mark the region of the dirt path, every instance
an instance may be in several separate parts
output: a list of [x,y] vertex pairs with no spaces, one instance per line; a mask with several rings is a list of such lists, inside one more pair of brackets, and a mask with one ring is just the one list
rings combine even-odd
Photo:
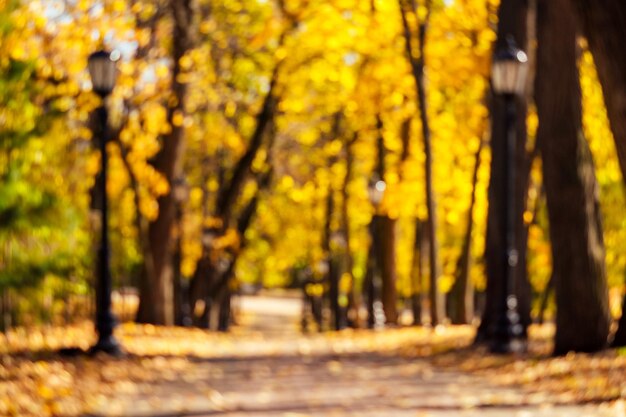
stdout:
[[178,368],[167,373],[162,379],[141,385],[134,392],[118,395],[114,404],[105,404],[97,415],[263,417],[343,416],[450,417],[454,416],[585,417],[625,417],[624,402],[602,405],[568,406],[546,406],[550,399],[515,387],[499,387],[485,378],[457,371],[445,370],[434,367],[427,358],[407,361],[390,350],[376,347],[385,345],[385,334],[381,332],[370,346],[353,345],[350,336],[336,339],[314,335],[304,336],[298,333],[300,302],[296,297],[245,298],[240,301],[241,321],[233,336],[233,352],[240,352],[239,356],[220,356],[212,358],[186,357]]

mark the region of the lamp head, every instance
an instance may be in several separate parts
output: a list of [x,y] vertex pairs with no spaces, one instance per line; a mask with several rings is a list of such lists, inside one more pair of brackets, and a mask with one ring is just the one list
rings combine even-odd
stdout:
[[105,50],[100,50],[91,54],[88,59],[88,68],[90,75],[94,92],[103,98],[109,95],[115,87],[116,78],[117,74],[116,63],[119,58],[119,51],[110,52]]
[[524,93],[526,82],[526,77],[528,70],[527,66],[528,59],[526,53],[517,47],[513,37],[509,35],[507,38],[507,45],[498,49],[494,55],[492,74],[492,82],[494,91],[499,94],[516,94],[520,95]]
[[376,178],[371,180],[368,188],[368,192],[370,201],[375,207],[379,206],[383,199],[386,188],[386,183],[382,180]]

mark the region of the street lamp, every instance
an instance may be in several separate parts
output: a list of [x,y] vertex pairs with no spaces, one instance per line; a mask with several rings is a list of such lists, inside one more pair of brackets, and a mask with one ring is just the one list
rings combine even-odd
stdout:
[[383,180],[377,179],[373,179],[370,183],[368,189],[368,195],[370,200],[375,210],[375,215],[377,215],[380,204],[382,202],[386,188],[386,184]]
[[495,93],[503,96],[505,108],[505,130],[506,134],[504,176],[504,193],[502,242],[506,243],[505,249],[502,253],[503,259],[503,276],[504,280],[498,299],[498,309],[493,330],[493,339],[490,348],[493,353],[506,353],[517,352],[523,349],[522,338],[522,328],[517,308],[517,299],[515,293],[515,270],[518,263],[518,253],[515,240],[515,225],[516,215],[515,211],[516,123],[517,116],[516,101],[516,96],[522,96],[525,89],[527,70],[527,57],[525,53],[516,47],[513,37],[508,36],[506,46],[496,51],[493,64],[492,79],[493,88]]
[[368,328],[374,328],[381,327],[385,321],[384,310],[383,312],[382,303],[378,300],[377,281],[377,276],[380,270],[380,266],[378,261],[380,249],[379,245],[378,232],[380,221],[379,209],[384,197],[386,186],[386,182],[376,176],[370,180],[368,187],[368,194],[370,202],[374,209],[374,215],[370,224],[370,231],[371,245],[370,249],[368,270],[370,271],[371,276],[367,283],[367,295],[368,301],[367,305],[368,311]]
[[106,146],[108,138],[107,131],[107,124],[108,114],[105,103],[105,99],[112,91],[115,85],[116,77],[116,62],[119,58],[119,52],[111,52],[100,50],[90,55],[88,59],[88,67],[94,92],[101,97],[102,101],[100,106],[95,110],[98,121],[96,128],[101,156],[101,173],[100,190],[102,207],[101,212],[101,243],[98,253],[98,273],[96,289],[96,330],[98,334],[98,342],[90,348],[90,353],[103,352],[110,354],[117,355],[122,353],[120,346],[112,333],[117,323],[111,309],[111,296],[112,284],[110,264],[109,236],[108,231],[108,202],[106,189],[107,181],[107,157]]

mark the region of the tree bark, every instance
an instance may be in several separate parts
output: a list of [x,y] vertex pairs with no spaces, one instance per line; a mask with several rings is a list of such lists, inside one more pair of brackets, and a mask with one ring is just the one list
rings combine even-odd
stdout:
[[[221,220],[220,224],[206,231],[215,238],[223,234],[236,218],[233,209],[237,200],[240,196],[242,187],[249,176],[252,164],[263,144],[263,140],[269,127],[273,124],[277,100],[275,96],[280,66],[280,61],[275,67],[272,73],[269,90],[264,98],[261,109],[256,116],[256,123],[247,150],[237,162],[229,181],[225,181],[218,192],[215,215]],[[211,249],[209,246],[205,251],[198,265],[190,283],[189,300],[192,310],[199,300],[208,297],[207,288],[215,281],[216,267],[211,257]],[[284,35],[280,37],[282,43]]]
[[483,147],[483,140],[481,140],[475,155],[475,163],[472,178],[472,189],[469,208],[467,215],[467,224],[460,255],[457,262],[455,282],[449,294],[448,307],[448,314],[450,319],[453,324],[466,324],[470,323],[473,317],[474,305],[474,289],[470,278],[471,256],[471,246],[474,222],[473,217],[474,207],[476,199],[476,189],[478,181],[478,174],[480,166],[480,158]]
[[591,153],[583,134],[582,122],[581,91],[577,66],[576,24],[574,14],[568,0],[538,0],[538,62],[535,94],[539,119],[538,142],[541,152],[548,210],[554,267],[555,293],[557,309],[554,354],[564,354],[570,351],[594,352],[606,346],[610,323],[610,315],[608,305],[608,293],[604,260],[605,255],[598,199],[598,187]]
[[377,264],[378,259],[377,254],[379,251],[379,246],[376,234],[378,229],[377,225],[380,221],[380,216],[374,214],[368,227],[371,241],[368,251],[366,270],[363,286],[363,293],[366,300],[367,316],[367,322],[368,328],[374,328],[377,323],[375,315],[375,305],[377,294],[377,282],[379,266]]
[[[428,218],[425,225],[429,243],[431,325],[438,325],[445,317],[445,299],[439,287],[440,283],[441,266],[438,252],[439,248],[437,233],[436,199],[433,187],[433,181],[432,168],[433,160],[431,140],[431,134],[427,109],[427,97],[424,77],[426,37],[431,8],[430,0],[426,2],[426,16],[422,22],[418,20],[417,37],[417,55],[413,47],[413,36],[408,20],[406,6],[402,0],[399,0],[405,40],[406,55],[411,65],[415,85],[422,131],[425,160],[424,168],[425,172],[425,189]],[[413,15],[418,19],[418,12],[415,3],[411,3]]]
[[[502,252],[505,245],[503,238],[504,219],[505,163],[506,140],[504,123],[506,110],[503,98],[494,96],[491,105],[491,174],[488,189],[488,210],[485,252],[487,282],[485,306],[475,343],[487,343],[491,340],[493,324],[497,314],[498,298],[504,284],[504,259]],[[518,262],[515,273],[516,281],[515,286],[519,312],[524,338],[530,323],[530,286],[527,275],[526,255],[528,234],[524,225],[523,216],[526,204],[530,168],[532,160],[526,150],[526,116],[527,112],[526,97],[517,99],[516,153],[515,210],[515,225],[516,247],[518,254]],[[495,48],[505,47],[507,35],[513,36],[518,45],[526,45],[527,33],[526,25],[527,11],[527,2],[523,0],[503,0],[498,11],[498,37]]]
[[[588,42],[589,48],[593,55],[602,88],[609,121],[614,138],[623,179],[626,180],[626,76],[626,51],[623,46],[626,38],[626,3],[620,0],[569,0],[574,6]],[[626,346],[626,296],[619,326],[613,342],[613,346]]]
[[[332,228],[332,219],[334,211],[334,191],[331,185],[329,185],[326,198],[325,215],[325,219],[322,243],[322,249],[325,257],[324,261],[327,267],[326,276],[326,281],[328,282],[329,288],[327,295],[332,316],[332,328],[339,331],[341,327],[341,314],[339,304],[339,272],[331,250]],[[333,166],[332,160],[328,166]]]
[[358,138],[356,133],[353,138],[346,143],[345,150],[345,156],[346,172],[342,186],[341,193],[342,197],[341,214],[343,238],[345,242],[345,257],[346,273],[349,277],[350,285],[348,290],[347,323],[348,327],[356,328],[360,327],[359,319],[360,299],[355,291],[353,271],[354,263],[352,253],[350,224],[349,211],[349,193],[348,189],[352,176],[354,159],[353,146]]
[[397,301],[396,276],[396,239],[395,235],[396,221],[388,216],[379,216],[377,224],[377,234],[380,241],[380,249],[377,254],[379,259],[378,263],[382,279],[381,297],[385,316],[385,323],[394,325],[398,322]]
[[[383,306],[383,310],[385,314],[385,323],[396,324],[398,319],[397,308],[396,271],[395,221],[386,214],[378,213],[375,216],[376,219],[373,238],[376,242],[377,249],[374,253],[376,258],[375,265],[381,279],[381,292],[380,296]],[[377,135],[377,159],[376,174],[380,180],[384,180],[386,173],[386,165],[385,163],[386,151],[383,134],[383,122],[380,114],[377,114],[376,121]]]
[[[173,227],[175,220],[175,203],[171,188],[168,193],[158,198],[159,210],[157,218],[150,223],[148,232],[152,251],[146,256],[151,256],[154,272],[152,276],[146,276],[148,283],[140,286],[140,301],[136,321],[146,323],[169,325],[173,324],[174,315],[173,306],[173,256],[174,244]],[[182,161],[185,148],[184,125],[175,121],[179,116],[185,114],[185,103],[187,92],[187,86],[179,81],[179,76],[183,71],[179,61],[192,48],[192,29],[193,13],[192,0],[172,0],[169,5],[173,19],[172,48],[172,105],[168,108],[167,121],[171,128],[170,134],[165,137],[161,149],[155,159],[154,166],[170,183],[182,173]]]
[[569,0],[574,6],[588,42],[589,48],[593,55],[603,92],[609,120],[614,137],[621,170],[624,178],[626,179],[626,139],[626,76],[626,49],[624,49],[624,41],[626,37],[626,4],[621,0]]
[[412,265],[411,270],[412,301],[413,323],[414,326],[422,326],[422,307],[424,295],[423,291],[424,249],[426,246],[424,229],[422,220],[415,218],[415,230]]

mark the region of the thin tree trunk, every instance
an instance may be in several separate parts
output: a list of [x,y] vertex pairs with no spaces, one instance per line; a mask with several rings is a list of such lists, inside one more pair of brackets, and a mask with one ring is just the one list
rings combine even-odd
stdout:
[[[377,250],[373,253],[376,257],[376,269],[380,276],[381,280],[381,299],[386,323],[396,324],[398,319],[397,306],[396,273],[396,261],[395,220],[390,218],[387,214],[376,213],[376,219],[373,238],[376,242]],[[383,130],[383,122],[380,114],[377,114],[376,120],[377,138],[377,156],[378,160],[376,168],[376,173],[379,179],[384,181],[386,170],[385,158],[386,156],[386,148],[384,143]]]
[[[217,224],[204,232],[212,237],[211,241],[223,234],[235,218],[233,214],[236,201],[240,196],[242,187],[249,175],[252,164],[262,145],[268,129],[272,124],[275,116],[276,104],[278,100],[275,96],[280,66],[280,61],[273,70],[269,89],[264,99],[261,109],[256,117],[256,124],[246,151],[235,165],[230,181],[224,181],[222,186],[218,192],[216,207],[216,217],[221,220],[221,224]],[[199,300],[205,299],[205,305],[209,293],[208,288],[217,278],[215,274],[216,266],[210,256],[211,249],[209,241],[209,247],[205,248],[205,252],[199,263],[193,276],[189,288],[189,298],[192,311]],[[204,321],[206,314],[201,318],[200,323]],[[281,39],[282,43],[285,35]]]
[[[174,245],[173,228],[175,221],[175,204],[171,188],[168,193],[158,198],[159,210],[157,218],[149,224],[149,237],[151,244],[151,253],[143,255],[152,257],[154,272],[152,276],[145,276],[148,282],[140,286],[140,303],[137,316],[137,322],[169,325],[173,324],[173,255]],[[182,173],[182,161],[185,148],[184,125],[176,120],[185,113],[185,104],[187,92],[187,84],[180,82],[178,77],[183,71],[180,64],[181,58],[192,48],[193,12],[192,0],[171,0],[169,5],[173,19],[172,40],[172,96],[174,105],[168,107],[167,120],[172,132],[164,138],[163,145],[155,160],[154,166],[170,183]],[[149,292],[144,291],[149,287]]]
[[478,181],[478,174],[480,166],[480,158],[484,142],[481,140],[475,155],[475,163],[472,178],[472,189],[469,208],[467,215],[467,224],[460,255],[457,262],[455,282],[449,294],[448,306],[449,316],[453,324],[466,324],[470,323],[473,317],[474,305],[474,289],[470,278],[471,258],[471,246],[474,222],[473,218],[474,208],[476,200],[476,189]]
[[[242,239],[238,249],[231,254],[231,258],[225,271],[220,274],[215,270],[214,275],[207,289],[207,294],[205,304],[205,310],[202,316],[202,326],[210,327],[210,313],[213,306],[217,300],[220,313],[224,307],[229,310],[228,316],[230,320],[230,300],[227,301],[223,300],[225,290],[229,299],[232,295],[228,289],[231,281],[235,275],[235,268],[240,255],[246,246],[245,234],[252,222],[256,213],[262,192],[268,188],[273,178],[273,170],[271,167],[267,172],[259,176],[258,180],[258,189],[253,197],[242,210],[237,222],[237,230],[238,234]],[[222,318],[218,318],[218,330],[223,326]],[[268,154],[271,152],[271,141]],[[226,327],[224,331],[228,330],[228,324]]]
[[[441,268],[438,251],[439,247],[437,235],[437,229],[436,198],[434,194],[432,168],[433,160],[430,129],[427,108],[427,97],[424,77],[425,59],[425,50],[431,7],[430,1],[426,0],[426,18],[422,21],[418,20],[417,37],[417,57],[414,49],[412,32],[410,28],[405,3],[400,0],[400,7],[405,39],[406,54],[412,68],[412,74],[414,78],[422,131],[425,159],[425,187],[427,210],[426,231],[429,240],[430,288],[431,323],[436,325],[442,322],[445,317],[445,299],[440,288],[440,280]],[[413,15],[418,19],[418,12],[414,3],[411,2]]]
[[345,149],[345,156],[346,172],[341,190],[342,200],[341,212],[343,236],[345,243],[345,255],[346,273],[350,282],[348,291],[347,324],[350,327],[356,328],[360,327],[359,319],[360,297],[355,292],[353,271],[354,263],[352,253],[350,224],[349,211],[349,193],[348,189],[352,176],[354,156],[352,147],[358,138],[356,133],[353,138],[347,142]]
[[573,11],[568,0],[538,0],[538,68],[536,82],[536,100],[539,119],[538,142],[542,153],[544,178],[548,208],[554,268],[555,290],[557,310],[554,354],[564,354],[570,351],[594,352],[606,347],[610,324],[606,273],[604,259],[605,255],[598,199],[598,188],[591,153],[582,131],[581,93],[577,63],[576,25]]
[[128,150],[119,138],[118,134],[113,139],[117,144],[120,150],[121,158],[130,180],[130,184],[133,191],[133,199],[135,207],[135,226],[137,230],[139,244],[143,257],[143,261],[138,282],[139,290],[140,294],[151,294],[152,286],[149,277],[154,276],[154,270],[152,250],[151,244],[148,235],[149,223],[145,216],[141,213],[140,206],[141,202],[139,182],[128,159]]
[[415,232],[411,273],[411,294],[413,318],[413,326],[422,326],[422,315],[423,293],[424,257],[423,253],[426,245],[423,223],[419,218],[415,218]]
[[[331,250],[331,241],[332,231],[331,227],[334,210],[334,191],[331,185],[329,185],[326,198],[324,230],[322,240],[322,249],[325,257],[324,261],[327,267],[326,276],[326,280],[329,286],[327,295],[332,316],[332,327],[336,330],[340,330],[341,322],[339,303],[339,275],[336,264],[333,260],[333,256]],[[332,161],[328,164],[332,166]]]
[[371,240],[368,252],[366,271],[363,286],[363,293],[366,300],[367,316],[367,322],[368,328],[374,328],[376,324],[375,309],[376,295],[376,280],[378,272],[377,258],[378,246],[376,237],[377,225],[380,215],[373,216],[368,228]]
[[183,280],[181,266],[183,258],[182,247],[182,230],[183,212],[182,201],[176,201],[176,223],[175,248],[173,258],[173,263],[174,277],[173,281],[174,309],[174,324],[178,326],[183,326],[189,316],[188,305],[186,302],[186,294],[183,288]]

